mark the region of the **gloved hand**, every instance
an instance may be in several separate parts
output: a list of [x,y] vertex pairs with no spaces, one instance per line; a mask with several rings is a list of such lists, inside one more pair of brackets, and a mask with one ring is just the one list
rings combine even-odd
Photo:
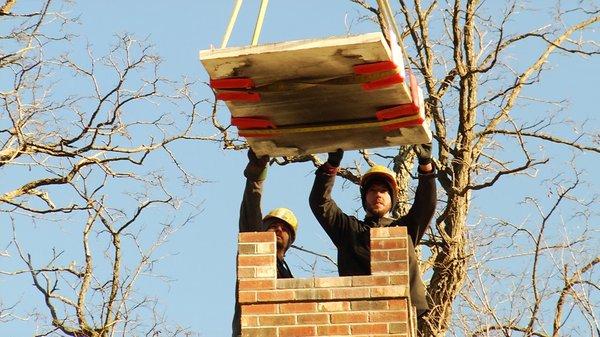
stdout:
[[340,164],[343,157],[344,152],[342,149],[338,149],[334,152],[329,152],[327,162],[333,167],[339,167]]
[[264,155],[259,158],[252,149],[253,148],[249,148],[247,155],[249,160],[249,165],[255,166],[256,167],[265,168],[267,165],[270,159],[268,155]]
[[270,159],[268,155],[263,155],[265,156],[258,157],[253,150],[249,148],[247,156],[249,161],[244,172],[244,176],[252,180],[262,181],[266,179],[267,173],[267,165]]
[[413,150],[417,156],[419,165],[426,165],[431,163],[432,161],[432,146],[431,142],[426,144],[418,144],[413,146]]

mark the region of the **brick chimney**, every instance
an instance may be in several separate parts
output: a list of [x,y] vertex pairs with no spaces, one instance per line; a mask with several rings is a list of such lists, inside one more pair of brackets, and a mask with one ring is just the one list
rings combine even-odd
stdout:
[[366,276],[291,279],[276,279],[275,233],[265,232],[239,233],[238,261],[239,299],[242,313],[241,317],[242,337],[342,336],[393,336],[416,337],[416,315],[410,301],[409,292],[407,233],[405,227],[371,228],[371,265],[372,275]]

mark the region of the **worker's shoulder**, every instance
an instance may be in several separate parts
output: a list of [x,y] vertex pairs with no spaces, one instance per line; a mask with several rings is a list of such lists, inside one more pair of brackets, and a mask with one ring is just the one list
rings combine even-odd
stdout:
[[393,227],[406,226],[405,222],[404,221],[404,216],[402,216],[398,218],[386,218],[382,219],[382,226],[387,227]]
[[347,215],[348,223],[348,225],[352,231],[358,232],[360,233],[369,231],[371,227],[364,221],[359,219],[355,216],[349,215]]

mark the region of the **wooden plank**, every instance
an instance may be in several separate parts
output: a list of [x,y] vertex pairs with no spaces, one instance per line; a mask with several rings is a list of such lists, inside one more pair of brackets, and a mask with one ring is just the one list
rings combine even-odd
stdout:
[[[251,78],[256,86],[252,91],[260,94],[260,102],[226,101],[232,117],[264,117],[279,127],[291,127],[307,124],[340,124],[371,120],[375,120],[375,113],[382,109],[411,102],[410,91],[407,83],[399,83],[379,90],[365,91],[361,84],[399,72],[404,75],[403,68],[377,74],[357,75],[353,72],[355,65],[393,60],[397,64],[403,64],[401,52],[389,49],[382,33],[372,33],[357,36],[287,42],[256,46],[206,50],[200,52],[200,58],[211,79],[219,79],[236,77]],[[415,137],[414,142],[422,142],[423,135],[430,135],[422,126],[420,132],[405,132],[399,136],[378,135],[382,130],[377,127],[369,127],[360,132],[337,131],[335,137],[309,134],[281,135],[271,141],[251,139],[247,140],[253,148],[270,149],[271,153],[288,153],[290,147],[300,154],[318,150],[343,147],[335,144],[345,144],[354,148],[366,148],[411,143],[411,137]],[[390,143],[384,139],[393,139],[396,143]],[[277,146],[285,147],[280,151],[276,150]],[[368,140],[378,138],[376,142]]]
[[411,115],[408,116],[378,121],[374,120],[350,122],[351,123],[335,123],[309,124],[296,126],[258,129],[248,129],[240,130],[240,135],[247,137],[259,137],[263,136],[276,137],[285,137],[292,134],[303,134],[339,131],[357,131],[363,129],[376,128],[378,127],[383,129],[387,126],[392,126],[399,123],[408,123],[412,122],[417,123],[421,123],[422,120],[420,115]]
[[369,92],[365,92],[358,84],[341,86],[329,85],[320,85],[300,90],[272,93],[261,93],[261,103],[227,102],[228,107],[234,117],[267,116],[274,124],[282,126],[301,124],[309,122],[314,123],[337,121],[347,121],[368,118],[374,118],[376,112],[381,109],[410,102],[409,93],[403,89],[393,87]]
[[[283,156],[293,156],[331,152],[341,148],[345,150],[353,150],[386,147],[401,145],[421,144],[430,142],[432,138],[429,125],[430,121],[425,118],[425,110],[422,104],[418,115],[407,116],[383,121],[370,120],[342,123],[314,124],[268,129],[241,130],[247,137],[248,143],[258,155]],[[418,119],[424,120],[423,124],[417,126],[400,128],[386,132],[382,127],[402,122],[414,121]],[[422,100],[422,93],[419,89],[419,95]]]
[[248,143],[259,156],[264,155],[269,155],[273,157],[280,156],[291,156],[311,154],[331,152],[339,148],[346,150],[353,150],[386,147],[400,145],[407,145],[419,143],[428,143],[431,139],[431,134],[429,130],[429,124],[427,121],[421,126],[402,128],[389,132],[385,132],[379,127],[373,127],[357,129],[336,130],[324,132],[313,132],[290,134],[283,137],[261,138],[248,138]]
[[334,37],[326,39],[293,41],[255,46],[205,50],[200,52],[200,59],[212,79],[243,76],[253,78],[258,86],[278,81],[283,79],[336,77],[342,74],[353,74],[352,65],[387,60],[389,60],[391,54],[381,33],[371,33],[362,35],[347,37]]

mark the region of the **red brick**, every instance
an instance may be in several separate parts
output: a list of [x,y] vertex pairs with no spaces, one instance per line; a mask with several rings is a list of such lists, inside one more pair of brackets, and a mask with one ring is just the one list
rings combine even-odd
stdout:
[[243,305],[242,308],[242,315],[261,314],[273,314],[277,313],[277,305],[275,304],[250,304],[248,305]]
[[401,285],[397,285],[395,286],[391,286],[372,288],[370,294],[371,298],[379,298],[400,297],[405,297],[409,296],[408,287]]
[[277,276],[277,271],[276,266],[274,263],[271,265],[259,267],[255,267],[255,277],[260,278],[276,278]]
[[253,267],[238,267],[238,271],[237,276],[239,279],[248,278],[252,278],[256,277],[256,269]]
[[371,257],[371,261],[387,261],[390,259],[389,254],[387,250],[373,250],[370,255]]
[[314,279],[310,278],[311,279],[298,279],[293,278],[289,279],[277,279],[277,289],[298,289],[313,288],[314,286]]
[[242,255],[244,255],[255,254],[257,251],[257,245],[255,244],[244,244],[240,243],[238,246],[238,253]]
[[259,326],[258,321],[258,316],[254,316],[242,315],[241,320],[241,327],[257,327]]
[[389,230],[389,236],[392,237],[398,238],[401,237],[407,237],[407,228],[403,226],[396,226],[392,227],[387,227]]
[[276,249],[274,248],[276,247],[275,242],[270,242],[266,243],[261,243],[255,244],[256,249],[256,253],[261,254],[270,254],[275,253]]
[[392,262],[372,262],[371,265],[371,269],[372,273],[379,272],[391,272],[389,273],[396,272],[407,272],[407,262],[401,262],[396,261]]
[[389,326],[389,331],[390,333],[403,334],[407,334],[408,332],[408,324],[406,323],[390,323]]
[[364,323],[368,322],[368,319],[367,312],[349,312],[345,313],[335,313],[331,314],[331,321],[333,324],[348,323]]
[[268,290],[275,289],[275,285],[276,279],[243,279],[239,281],[239,290]]
[[398,322],[403,322],[407,321],[408,315],[407,311],[385,311],[381,312],[371,312],[369,315],[369,322],[391,322],[393,323]]
[[373,324],[365,324],[351,325],[351,331],[353,335],[362,334],[364,334],[371,335],[375,333],[382,334],[387,334],[388,332],[388,324],[384,323],[379,324],[375,324],[371,323]]
[[[314,326],[296,326],[292,327],[282,327],[278,328],[279,332],[278,336],[285,337],[294,337],[311,336],[315,336],[317,335],[316,330]],[[271,335],[270,337],[277,336],[275,335]]]
[[275,240],[275,234],[272,232],[242,232],[244,233],[239,233],[239,242],[242,243],[246,243],[267,242],[274,242]]
[[238,266],[242,267],[251,266],[264,266],[275,265],[275,255],[238,255]]
[[376,238],[389,238],[390,236],[389,227],[381,227],[377,228],[373,228],[370,230],[370,234],[371,240],[375,239]]
[[270,337],[277,336],[277,328],[243,328],[242,331],[242,337]]
[[406,248],[407,246],[406,240],[396,239],[380,239],[378,240],[373,240],[371,243],[371,249],[374,250],[388,250],[395,249]]
[[270,291],[261,291],[257,293],[257,301],[260,302],[287,301],[292,300],[294,295],[294,292],[290,290],[274,290]]
[[390,285],[408,285],[408,275],[390,275],[389,277],[390,281]]
[[332,299],[350,299],[365,298],[369,298],[369,288],[363,287],[357,288],[356,286],[351,288],[336,288],[332,289]]
[[408,305],[407,304],[407,300],[405,299],[399,299],[395,300],[390,300],[388,301],[389,309],[394,310],[407,310]]
[[251,303],[256,302],[257,298],[257,293],[253,291],[240,291],[239,294],[238,299],[239,303]]
[[350,287],[352,284],[352,278],[350,277],[328,277],[326,278],[318,278],[314,279],[314,283],[315,287],[319,288],[332,287]]
[[330,323],[329,320],[329,314],[327,313],[319,313],[315,314],[302,314],[297,316],[297,320],[298,324],[326,324]]
[[370,233],[372,238],[385,238],[387,237],[392,238],[407,237],[407,228],[404,226],[394,226],[392,227],[385,227],[375,228],[371,229],[371,233]]
[[298,289],[294,290],[294,300],[328,300],[332,298],[332,293],[330,289],[316,289]]
[[352,277],[352,284],[354,287],[359,286],[387,286],[390,282],[389,283],[390,280],[388,276],[380,275],[374,275],[370,276],[356,276]]
[[362,301],[352,301],[351,304],[351,309],[354,311],[368,311],[387,310],[388,308],[388,302],[384,300],[375,301],[371,301],[366,300]]
[[324,325],[320,326],[317,326],[317,332],[319,336],[343,335],[350,335],[350,326],[348,325]]
[[403,260],[407,260],[408,258],[408,253],[406,249],[400,249],[396,250],[390,250],[389,253],[389,260],[394,261]]
[[317,305],[315,302],[301,303],[291,303],[279,304],[279,312],[282,313],[313,313],[317,311]]
[[295,323],[295,316],[293,315],[263,315],[259,317],[259,324],[262,326],[275,326],[290,325],[294,325]]
[[328,302],[318,303],[318,311],[321,312],[332,312],[345,311],[349,311],[350,309],[350,303],[349,301],[345,301],[341,302],[339,301],[335,301],[337,302]]

